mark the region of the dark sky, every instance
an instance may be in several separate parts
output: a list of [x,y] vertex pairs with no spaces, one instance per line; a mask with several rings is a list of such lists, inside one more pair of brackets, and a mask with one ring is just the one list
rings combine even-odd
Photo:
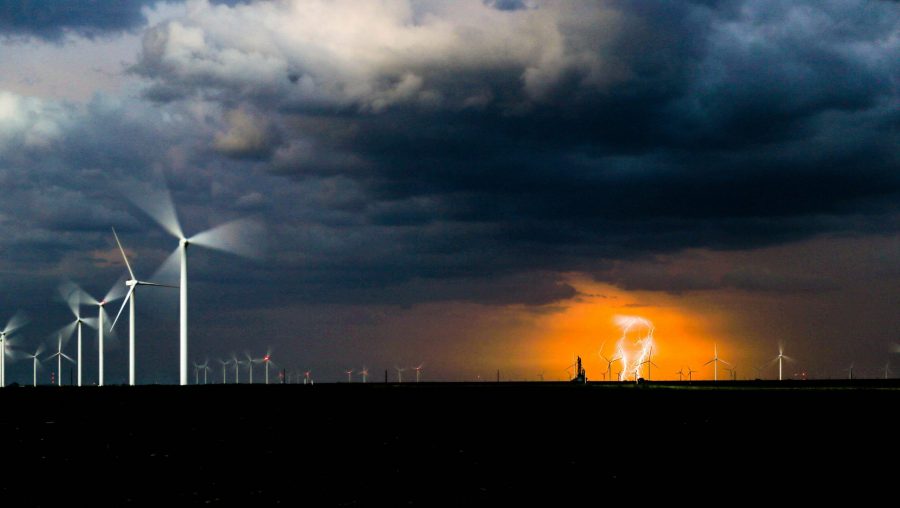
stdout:
[[[265,224],[265,242],[250,240],[265,256],[254,260],[198,249],[191,259],[192,360],[271,348],[277,361],[336,381],[347,368],[383,369],[425,362],[432,378],[468,378],[501,368],[518,378],[562,371],[573,349],[594,361],[600,343],[617,335],[611,320],[590,320],[585,315],[638,314],[655,321],[664,369],[675,371],[687,352],[721,343],[748,375],[784,342],[798,360],[795,370],[836,377],[853,362],[858,374],[881,375],[892,342],[900,342],[900,213],[900,4],[889,1],[453,1],[116,2],[20,0],[0,5],[0,234],[0,310],[10,316],[20,308],[32,317],[20,340],[25,350],[48,338],[68,318],[54,288],[68,278],[100,297],[124,273],[109,232],[116,226],[144,278],[151,277],[176,243],[128,198],[147,189],[169,189],[188,234],[243,216]],[[177,373],[177,305],[171,293],[148,294],[139,304],[139,380],[171,382]],[[125,379],[122,343],[111,355],[111,376]],[[12,365],[11,375],[24,381],[31,365]]]

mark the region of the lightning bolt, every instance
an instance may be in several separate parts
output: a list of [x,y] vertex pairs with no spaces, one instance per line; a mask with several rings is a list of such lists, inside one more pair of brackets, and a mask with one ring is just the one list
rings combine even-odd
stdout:
[[622,370],[619,376],[620,381],[625,380],[629,375],[633,375],[635,380],[639,379],[642,365],[649,360],[649,356],[653,343],[654,326],[648,319],[638,316],[616,315],[614,319],[615,324],[620,328],[622,333],[617,343],[617,353],[621,358]]

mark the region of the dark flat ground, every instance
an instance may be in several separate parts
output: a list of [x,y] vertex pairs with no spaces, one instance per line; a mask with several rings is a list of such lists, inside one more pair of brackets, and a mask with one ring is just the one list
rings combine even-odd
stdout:
[[[493,383],[347,384],[98,388],[12,387],[0,390],[1,499],[24,499],[4,506],[61,506],[56,501],[91,506],[217,504],[320,506],[524,505],[537,499],[558,499],[547,506],[606,504],[612,496],[655,495],[700,496],[710,487],[740,489],[739,502],[768,499],[771,487],[815,490],[816,494],[893,491],[898,479],[900,383],[875,381],[844,382],[644,384]],[[675,485],[677,490],[652,491],[662,485]]]

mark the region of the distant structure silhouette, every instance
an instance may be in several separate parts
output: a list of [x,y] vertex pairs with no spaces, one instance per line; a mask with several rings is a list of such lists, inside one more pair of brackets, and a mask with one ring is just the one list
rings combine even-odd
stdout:
[[578,355],[576,363],[576,375],[572,382],[584,384],[587,382],[586,372],[582,365],[582,359]]

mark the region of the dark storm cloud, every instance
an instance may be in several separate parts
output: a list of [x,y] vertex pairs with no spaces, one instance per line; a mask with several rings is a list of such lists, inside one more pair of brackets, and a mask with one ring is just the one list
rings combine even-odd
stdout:
[[[437,279],[548,270],[585,270],[597,273],[608,260],[633,258],[687,248],[744,249],[794,241],[821,233],[839,231],[894,232],[900,182],[897,151],[900,7],[894,2],[771,2],[767,1],[539,3],[503,2],[461,2],[452,6],[414,1],[410,10],[362,12],[367,28],[355,36],[335,35],[332,25],[355,34],[356,13],[349,3],[334,3],[315,21],[284,3],[200,11],[194,17],[155,27],[148,33],[136,71],[173,97],[202,97],[232,109],[247,103],[267,117],[269,134],[228,155],[255,157],[277,175],[290,175],[308,189],[319,188],[316,211],[274,210],[285,217],[300,213],[320,224],[302,248],[325,280],[345,280],[346,269],[383,284],[424,276]],[[738,274],[725,281],[661,280],[660,289],[819,287],[803,281],[767,280],[760,275]],[[266,19],[290,18],[299,32],[312,31],[318,36],[296,41],[289,33],[265,32]],[[235,41],[224,28],[239,23],[246,32],[243,41]],[[220,128],[219,140],[234,132],[233,125]]]
[[141,9],[146,6],[158,3],[158,0],[118,0],[114,1],[94,0],[68,0],[64,1],[46,0],[11,0],[0,3],[0,35],[31,36],[58,42],[66,33],[73,33],[81,36],[90,37],[111,33],[133,30],[143,26],[147,21]]

